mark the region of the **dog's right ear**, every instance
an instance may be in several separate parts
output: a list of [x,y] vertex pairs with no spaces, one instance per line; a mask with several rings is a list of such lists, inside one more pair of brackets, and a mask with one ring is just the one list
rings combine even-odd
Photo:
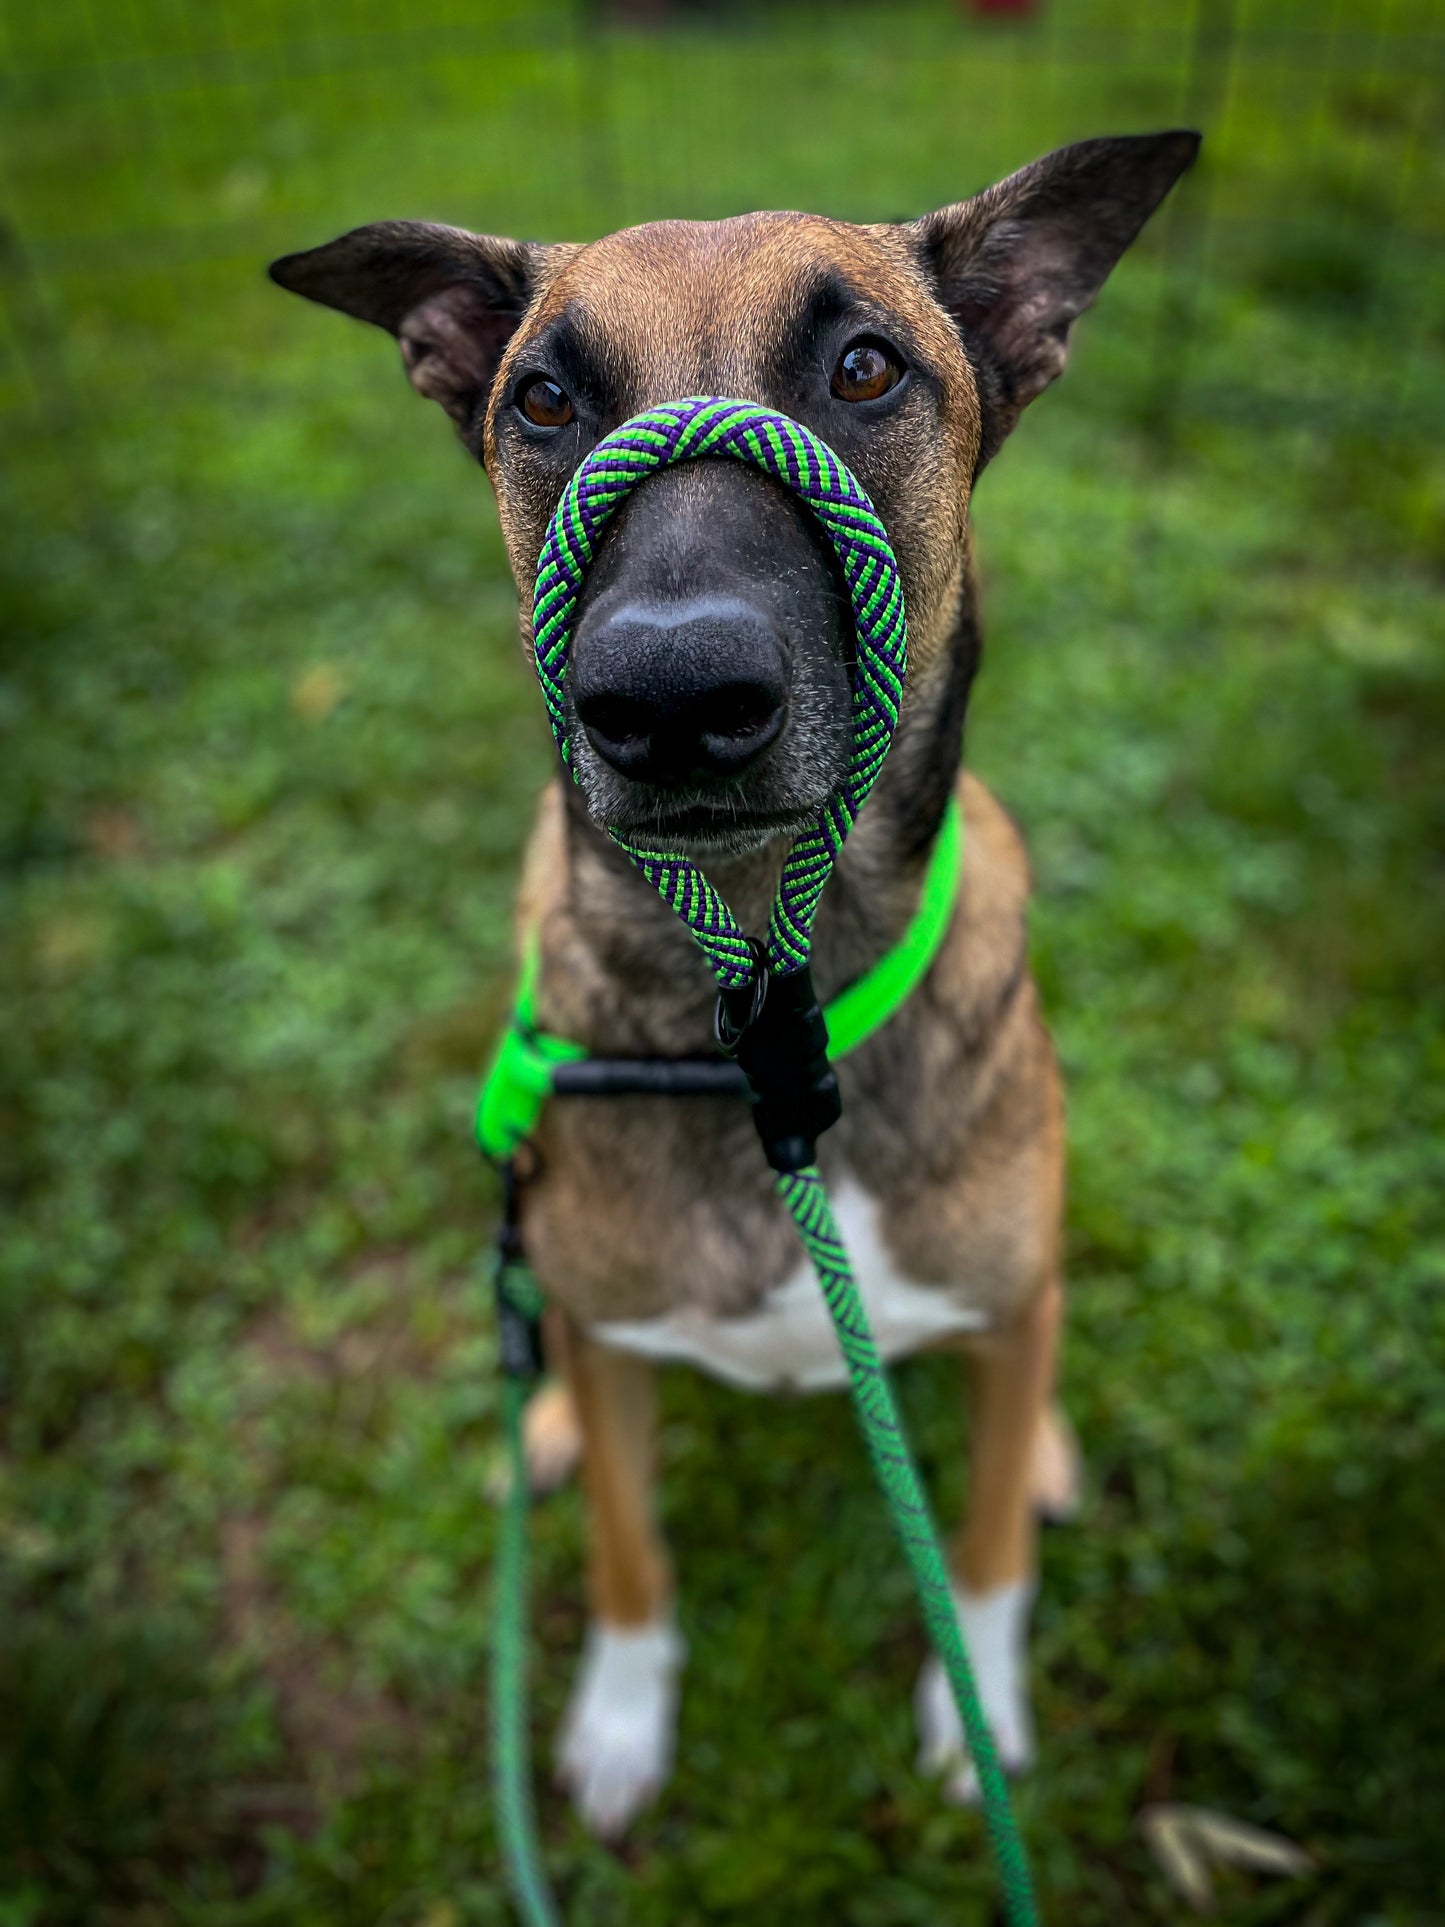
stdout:
[[1056,151],[965,202],[951,205],[903,227],[942,304],[958,325],[979,381],[986,412],[979,466],[991,456],[1026,407],[1064,368],[1073,322],[1090,306],[1111,269],[1197,153],[1201,136],[1191,129],[1176,129],[1156,134],[1085,140]]
[[501,357],[534,291],[545,247],[423,222],[384,222],[358,228],[321,247],[279,258],[268,273],[279,286],[384,328],[398,338],[409,378],[417,391],[441,404],[479,460],[485,407]]

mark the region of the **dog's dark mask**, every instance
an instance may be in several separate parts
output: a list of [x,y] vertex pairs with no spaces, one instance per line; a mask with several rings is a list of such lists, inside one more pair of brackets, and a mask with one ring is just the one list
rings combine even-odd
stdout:
[[[392,330],[414,386],[443,405],[492,478],[526,623],[538,550],[566,480],[593,445],[633,412],[693,393],[743,396],[795,416],[836,448],[874,499],[898,558],[909,612],[911,688],[940,668],[961,605],[971,483],[1023,409],[1063,368],[1071,325],[1198,147],[1194,134],[1088,141],[1050,156],[982,194],[913,223],[865,228],[805,215],[752,215],[717,223],[663,223],[617,233],[585,247],[532,245],[417,223],[382,223],[272,266],[280,284]],[[767,476],[720,459],[658,473],[633,493],[603,536],[583,593],[567,686],[581,795],[597,824],[685,851],[745,850],[799,829],[837,787],[848,753],[850,619],[830,550],[806,511]]]

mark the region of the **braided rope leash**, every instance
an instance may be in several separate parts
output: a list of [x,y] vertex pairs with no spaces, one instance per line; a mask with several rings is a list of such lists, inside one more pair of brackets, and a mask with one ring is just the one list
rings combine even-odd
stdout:
[[[533,1789],[526,1704],[527,1517],[529,1502],[522,1415],[542,1361],[532,1343],[542,1308],[541,1296],[513,1241],[510,1251],[503,1249],[496,1282],[504,1335],[503,1426],[509,1464],[508,1486],[501,1519],[495,1569],[490,1706],[494,1798],[509,1884],[527,1927],[562,1927],[542,1866]],[[514,1215],[508,1210],[508,1229],[515,1231]]]
[[[815,1156],[816,1137],[840,1115],[841,1105],[809,969],[813,920],[823,887],[886,756],[899,711],[906,660],[906,624],[899,570],[881,523],[866,493],[835,453],[801,424],[750,402],[699,396],[660,406],[630,419],[599,443],[574,473],[558,505],[539,559],[533,629],[537,669],[559,755],[576,776],[563,697],[577,601],[599,536],[628,493],[662,466],[702,457],[726,457],[760,468],[810,509],[828,536],[850,591],[855,631],[851,751],[843,783],[784,861],[765,946],[752,944],[719,894],[692,861],[614,835],[614,839],[690,930],[719,983],[718,1037],[747,1071],[758,1129],[779,1189],[817,1272],[838,1336],[861,1429],[914,1577],[926,1626],[948,1676],[978,1778],[1009,1920],[1016,1927],[1035,1927],[1038,1917],[1025,1854],[957,1620],[941,1547]],[[513,1892],[530,1927],[554,1927],[557,1917],[540,1870],[527,1776],[519,1627],[509,1632],[506,1615],[521,1613],[520,1546],[509,1511],[503,1534],[495,1683],[499,1810]],[[526,1506],[519,1426],[512,1435],[513,1504]],[[520,1309],[504,1289],[502,1311]]]

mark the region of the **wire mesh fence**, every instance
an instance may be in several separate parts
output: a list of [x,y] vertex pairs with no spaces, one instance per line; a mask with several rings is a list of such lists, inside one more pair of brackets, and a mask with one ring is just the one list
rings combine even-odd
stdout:
[[[1295,7],[1219,0],[1162,8],[1124,0],[1058,0],[1029,18],[983,19],[941,0],[886,9],[812,4],[659,13],[645,25],[589,5],[297,3],[293,0],[139,0],[103,6],[69,1],[10,15],[5,46],[5,401],[93,435],[107,408],[87,340],[111,328],[166,332],[171,355],[185,355],[183,307],[229,300],[253,308],[263,259],[367,219],[414,214],[495,230],[581,238],[646,218],[718,216],[756,205],[802,205],[856,219],[886,219],[958,197],[1045,149],[1093,132],[1197,121],[1208,135],[1204,166],[1125,270],[1091,350],[1114,363],[1127,406],[1167,449],[1191,426],[1225,420],[1424,448],[1444,427],[1445,202],[1440,141],[1445,27],[1425,0]],[[169,381],[141,339],[133,379]],[[1336,375],[1340,330],[1350,337],[1352,380],[1342,389]],[[841,139],[853,155],[846,189],[831,162]]]

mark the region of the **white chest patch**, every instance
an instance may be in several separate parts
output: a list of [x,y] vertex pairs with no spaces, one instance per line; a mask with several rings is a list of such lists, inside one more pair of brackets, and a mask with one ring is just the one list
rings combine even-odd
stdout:
[[[589,1330],[602,1343],[655,1359],[688,1362],[725,1381],[745,1388],[814,1390],[844,1386],[847,1374],[829,1313],[811,1263],[804,1257],[790,1277],[770,1294],[758,1310],[741,1317],[716,1317],[690,1307],[650,1320],[599,1322]],[[989,1321],[950,1292],[904,1279],[881,1239],[876,1202],[851,1178],[834,1193],[834,1209],[878,1348],[885,1360],[897,1358],[952,1334],[984,1329]]]

